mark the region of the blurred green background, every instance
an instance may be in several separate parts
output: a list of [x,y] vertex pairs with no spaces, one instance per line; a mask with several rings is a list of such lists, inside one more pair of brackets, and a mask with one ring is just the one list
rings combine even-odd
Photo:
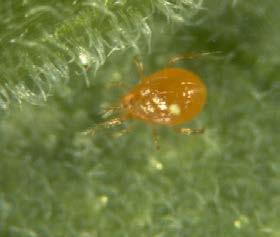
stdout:
[[[235,236],[280,237],[280,206],[279,115],[280,32],[280,7],[277,1],[200,0],[133,0],[106,1],[88,0],[63,1],[47,0],[0,0],[0,236],[19,237],[172,237],[231,237]],[[156,150],[152,139],[150,126],[137,121],[128,121],[124,126],[133,125],[133,131],[118,138],[114,138],[120,127],[100,131],[94,136],[84,136],[83,131],[106,119],[102,114],[103,106],[118,103],[120,96],[128,92],[127,88],[110,88],[110,83],[123,82],[130,87],[137,83],[138,76],[133,63],[134,55],[140,56],[144,62],[146,75],[163,67],[170,57],[182,52],[222,52],[197,60],[180,62],[178,66],[191,69],[201,76],[208,88],[208,101],[202,113],[185,127],[203,127],[207,129],[203,135],[195,136],[177,135],[171,128],[159,128],[161,150]]]

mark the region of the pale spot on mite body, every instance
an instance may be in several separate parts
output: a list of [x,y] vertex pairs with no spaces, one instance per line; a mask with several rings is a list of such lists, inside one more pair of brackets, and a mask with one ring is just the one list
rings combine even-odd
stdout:
[[171,104],[169,107],[169,111],[171,115],[175,115],[176,116],[180,115],[181,111],[181,109],[179,105],[177,104]]

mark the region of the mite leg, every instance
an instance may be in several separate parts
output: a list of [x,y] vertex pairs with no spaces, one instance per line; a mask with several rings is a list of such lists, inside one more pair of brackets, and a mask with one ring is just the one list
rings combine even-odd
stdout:
[[116,118],[109,120],[102,123],[97,124],[95,127],[87,129],[86,131],[82,132],[84,135],[90,135],[94,136],[99,129],[104,129],[105,127],[105,129],[121,125],[123,122],[124,121],[120,119],[122,118]]
[[142,80],[144,79],[144,66],[142,62],[139,58],[140,57],[135,57],[134,60],[135,65],[139,75],[141,81]]
[[132,126],[130,126],[126,128],[119,131],[120,132],[113,133],[113,137],[116,138],[120,137],[132,131]]
[[122,112],[122,107],[118,105],[113,105],[109,106],[103,106],[102,110],[103,108],[103,111],[101,113],[102,117],[104,117],[105,118],[110,116],[114,114],[120,114],[121,110]]
[[189,52],[191,53],[185,53],[177,55],[176,55],[169,60],[167,64],[167,66],[171,66],[179,61],[184,60],[188,60],[197,59],[202,57],[207,56],[214,54],[218,54],[222,52],[219,51],[216,51],[212,52],[201,52],[195,53]]
[[159,138],[156,128],[152,128],[152,131],[153,141],[156,148],[158,151],[160,149],[159,140]]
[[126,82],[122,81],[110,81],[112,82],[108,82],[105,84],[105,88],[107,89],[122,88],[129,88],[129,86]]
[[203,128],[199,129],[183,128],[175,128],[175,131],[182,134],[191,135],[196,134],[200,134],[204,133],[205,129]]

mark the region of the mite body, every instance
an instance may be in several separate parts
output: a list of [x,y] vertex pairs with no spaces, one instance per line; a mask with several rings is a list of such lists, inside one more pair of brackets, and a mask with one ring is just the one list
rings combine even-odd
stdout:
[[[126,119],[134,119],[141,120],[150,124],[156,124],[168,126],[173,126],[180,125],[194,118],[201,110],[205,103],[207,92],[206,86],[204,84],[196,74],[189,70],[173,67],[167,67],[152,74],[146,77],[144,76],[143,64],[137,60],[135,62],[141,78],[140,82],[132,90],[122,97],[121,101],[118,106],[107,109],[107,112],[117,112],[118,116],[110,120],[97,125],[92,129],[87,130],[86,133],[94,133],[99,128],[103,127],[108,128],[117,125],[121,125]],[[172,64],[183,59],[191,59],[210,54],[208,53],[200,53],[196,54],[189,54],[179,55],[171,59],[168,63]],[[205,130],[202,128],[196,129],[175,127],[175,131],[186,134],[201,133]],[[157,136],[154,128],[154,142],[157,143]],[[128,131],[127,128],[124,132]]]
[[138,119],[150,123],[173,126],[174,125],[179,125],[192,119],[200,112],[205,102],[207,91],[205,86],[198,76],[191,71],[179,68],[165,68],[145,78],[126,95],[122,99],[122,105],[126,118]]

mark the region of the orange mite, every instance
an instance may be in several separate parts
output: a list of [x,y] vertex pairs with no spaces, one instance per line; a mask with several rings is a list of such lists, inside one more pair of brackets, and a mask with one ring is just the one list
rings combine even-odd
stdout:
[[165,68],[145,78],[126,95],[122,99],[122,105],[125,111],[125,117],[142,120],[149,123],[168,125],[172,126],[175,125],[179,125],[194,118],[201,110],[205,103],[207,91],[205,86],[198,76],[191,71],[179,68]]
[[[112,112],[118,111],[120,115],[116,118],[109,120],[97,125],[94,129],[90,129],[85,133],[95,133],[96,129],[102,127],[106,127],[106,128],[122,124],[122,122],[128,119],[137,119],[152,124],[171,126],[179,125],[193,119],[202,109],[205,103],[207,92],[205,84],[200,80],[199,76],[189,70],[180,68],[170,67],[165,68],[146,77],[143,76],[143,66],[141,62],[136,61],[136,65],[140,74],[141,80],[139,84],[137,85],[121,99],[120,105],[108,110]],[[182,59],[192,59],[202,55],[201,53],[199,54],[194,54],[180,55],[172,59],[169,63],[174,63]],[[198,133],[202,133],[205,129],[178,128],[174,128],[179,132],[187,134]],[[208,53],[203,53],[207,55]]]

